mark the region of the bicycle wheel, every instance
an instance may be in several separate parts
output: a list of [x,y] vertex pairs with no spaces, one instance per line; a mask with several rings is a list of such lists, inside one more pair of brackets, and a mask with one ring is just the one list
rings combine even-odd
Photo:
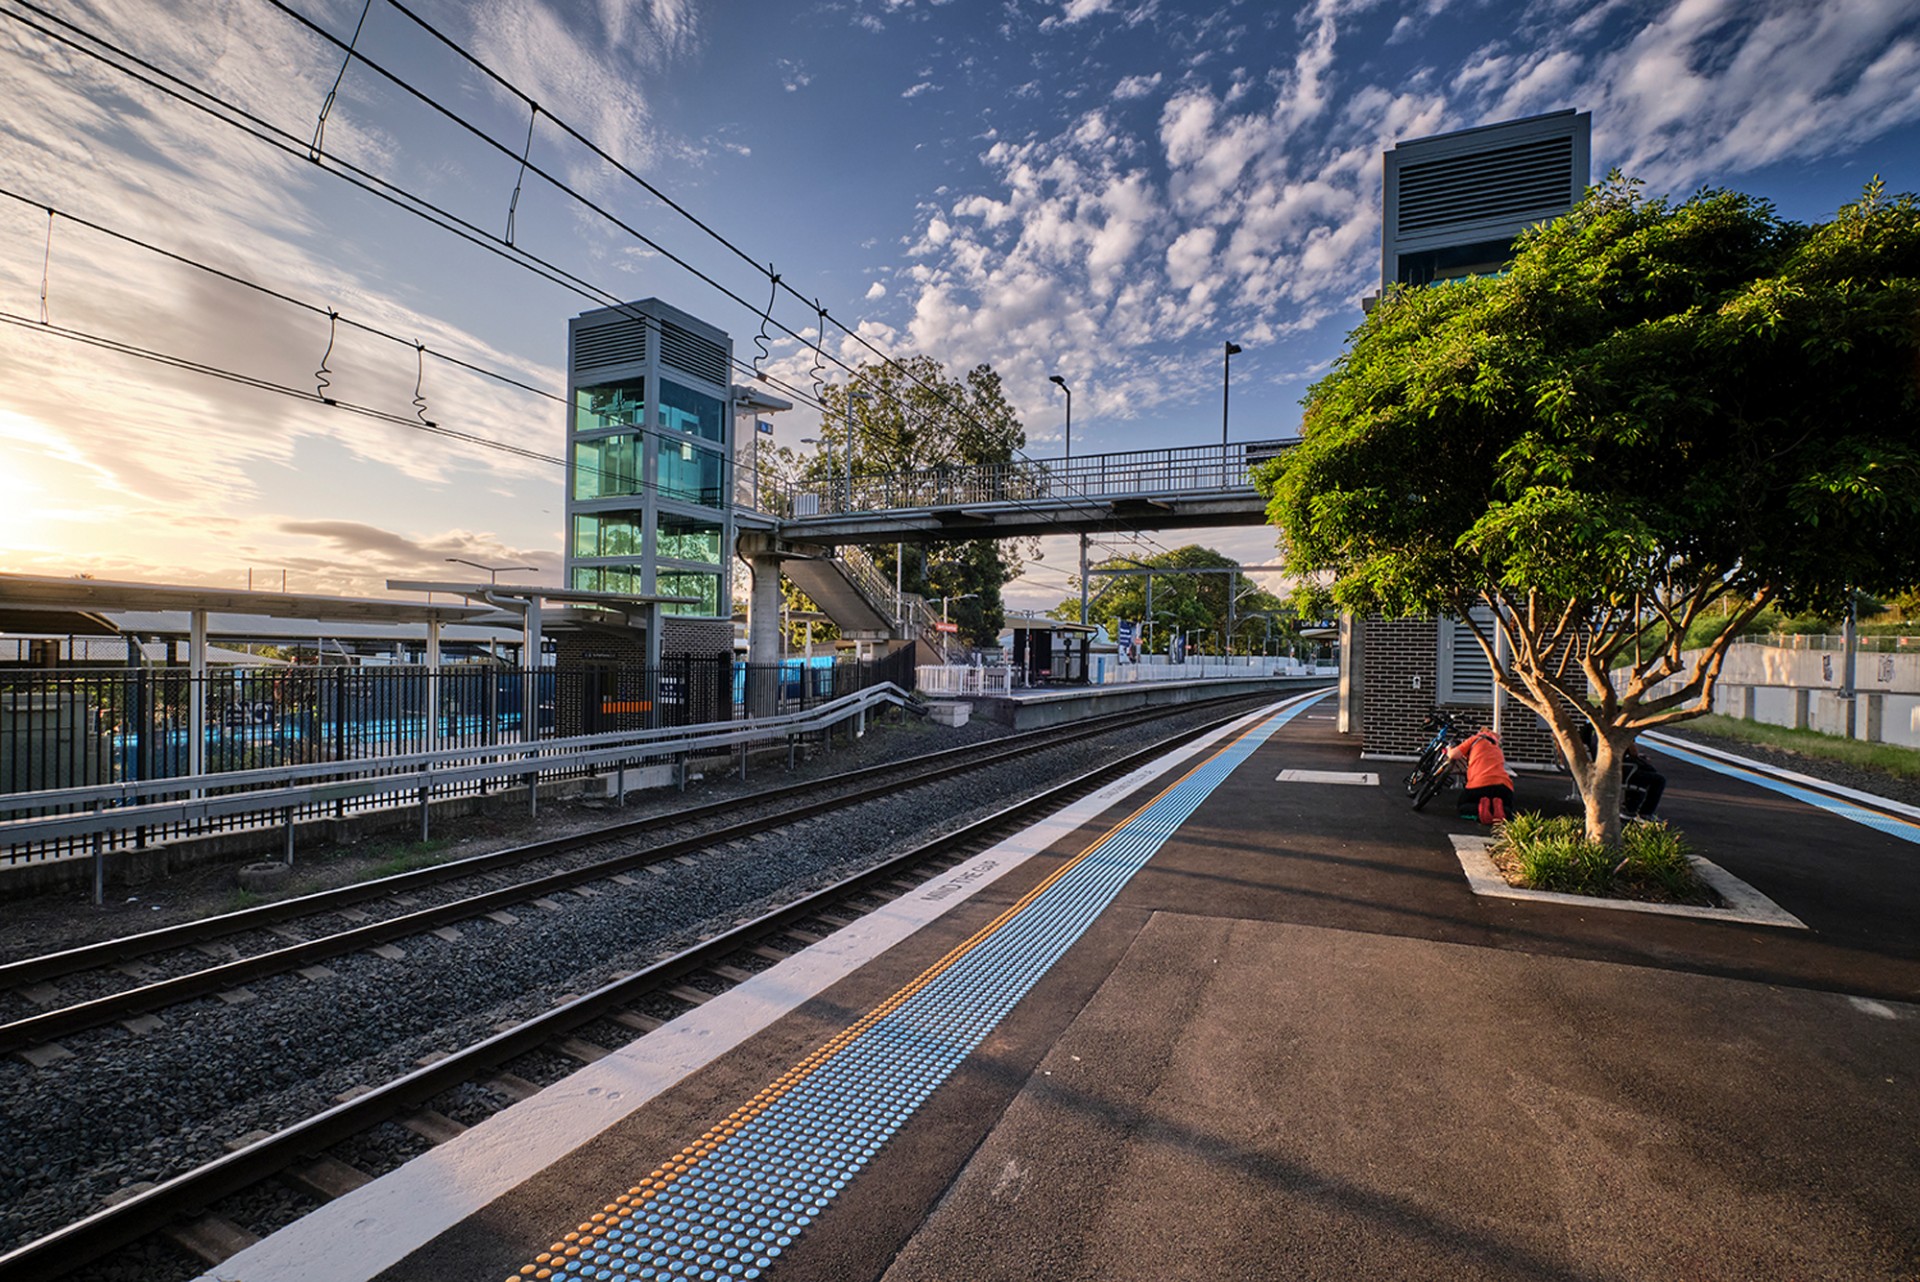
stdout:
[[1440,755],[1429,747],[1421,756],[1405,779],[1404,783],[1406,794],[1410,799],[1417,796],[1421,788],[1438,767],[1440,763]]
[[1435,769],[1422,783],[1413,800],[1413,808],[1417,811],[1422,810],[1435,796],[1453,781],[1453,772],[1448,769]]

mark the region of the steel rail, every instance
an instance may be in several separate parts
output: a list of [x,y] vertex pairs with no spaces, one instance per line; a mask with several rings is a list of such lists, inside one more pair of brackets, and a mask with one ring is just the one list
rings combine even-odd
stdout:
[[[0,1055],[41,1045],[68,1035],[235,988],[248,982],[469,919],[589,882],[798,823],[823,814],[1104,733],[1171,714],[1161,710],[1154,716],[1118,713],[1104,724],[1075,723],[1072,733],[1027,732],[1038,738],[981,756],[971,748],[949,749],[902,777],[897,763],[854,772],[876,781],[821,799],[819,783],[792,786],[700,808],[699,813],[658,817],[421,870],[274,905],[227,915],[213,930],[194,930],[205,923],[189,923],[0,968],[0,980],[17,984],[47,979],[49,964],[85,954],[95,966],[332,911],[345,906],[580,848],[644,835],[648,830],[679,826],[749,803],[766,803],[810,794],[815,799],[755,818],[405,914],[0,1024]],[[1208,702],[1244,701],[1242,696]],[[1175,705],[1184,710],[1206,705]]]
[[1246,714],[1235,713],[1190,729],[1009,806],[627,976],[582,997],[359,1096],[1,1255],[0,1282],[39,1282],[58,1277],[184,1218],[203,1212],[217,1200],[264,1181],[331,1146],[418,1107],[447,1090],[497,1070],[499,1066],[696,971],[713,965],[740,949],[817,914],[834,903],[901,876],[916,865],[991,836],[1008,827],[1060,809],[1109,781],[1158,757],[1172,745],[1195,739]]

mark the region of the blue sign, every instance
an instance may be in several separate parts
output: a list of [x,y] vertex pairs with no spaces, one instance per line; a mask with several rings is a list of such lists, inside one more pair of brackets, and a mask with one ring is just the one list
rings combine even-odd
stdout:
[[757,420],[755,426],[757,432],[771,435],[773,432],[773,426],[770,421]]

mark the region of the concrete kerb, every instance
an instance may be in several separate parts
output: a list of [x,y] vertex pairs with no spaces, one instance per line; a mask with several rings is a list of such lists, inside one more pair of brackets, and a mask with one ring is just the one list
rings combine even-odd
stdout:
[[1688,857],[1698,875],[1723,901],[1723,908],[1645,902],[1530,889],[1509,885],[1488,854],[1492,839],[1476,834],[1448,834],[1472,892],[1477,895],[1590,908],[1609,909],[1804,930],[1809,929],[1805,923],[1747,883],[1700,855]]

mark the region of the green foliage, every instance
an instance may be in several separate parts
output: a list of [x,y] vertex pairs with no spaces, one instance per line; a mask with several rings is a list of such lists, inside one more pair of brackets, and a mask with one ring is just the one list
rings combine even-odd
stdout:
[[[1156,650],[1162,649],[1173,630],[1200,634],[1202,652],[1223,652],[1230,592],[1235,629],[1230,650],[1236,654],[1262,651],[1270,635],[1283,644],[1297,639],[1298,620],[1291,606],[1259,587],[1244,574],[1182,572],[1207,569],[1229,569],[1239,562],[1211,548],[1189,545],[1146,558],[1117,558],[1094,568],[1089,577],[1097,594],[1089,603],[1089,622],[1106,626],[1111,637],[1121,620],[1148,620],[1148,575],[1129,574],[1102,578],[1096,569],[1165,569],[1167,573],[1153,575],[1150,641]],[[1048,612],[1053,617],[1078,622],[1080,603],[1076,594]],[[1276,616],[1270,630],[1262,615]]]
[[1651,897],[1684,902],[1702,902],[1706,895],[1689,861],[1690,848],[1681,835],[1662,822],[1636,822],[1625,826],[1618,844],[1590,841],[1576,816],[1516,815],[1498,830],[1494,854],[1507,856],[1520,870],[1523,885],[1535,889],[1608,897]]
[[1892,744],[1877,743],[1710,714],[1691,722],[1687,728],[1700,734],[1754,744],[1800,755],[1880,771],[1904,779],[1920,779],[1920,751]]
[[[1710,189],[1677,204],[1648,198],[1616,173],[1566,216],[1525,234],[1507,273],[1385,293],[1331,373],[1308,391],[1302,443],[1257,472],[1288,563],[1343,609],[1403,616],[1493,608],[1512,657],[1501,685],[1548,720],[1587,792],[1575,728],[1589,722],[1616,748],[1641,729],[1697,714],[1709,706],[1715,658],[1768,604],[1837,616],[1851,588],[1889,596],[1920,582],[1920,203],[1873,186],[1829,222],[1808,228],[1781,220],[1763,199]],[[1708,636],[1702,658],[1690,667],[1667,637]]]
[[435,838],[424,841],[397,843],[386,856],[370,870],[369,877],[378,878],[397,875],[437,864],[443,860],[442,852],[449,843],[444,839]]
[[1341,605],[1399,613],[1447,610],[1487,590],[1531,591],[1604,605],[1630,595],[1723,578],[1750,595],[1768,586],[1790,607],[1837,608],[1848,585],[1894,592],[1920,579],[1920,395],[1920,207],[1872,188],[1831,222],[1811,229],[1781,222],[1763,200],[1711,190],[1678,205],[1647,199],[1617,175],[1566,217],[1526,234],[1507,274],[1389,292],[1354,335],[1352,348],[1306,399],[1305,442],[1260,473],[1293,565],[1330,572]]
[[[849,435],[854,480],[946,467],[1010,462],[1026,442],[1023,426],[1006,397],[997,372],[983,363],[958,378],[949,377],[941,363],[923,355],[897,362],[860,365],[848,385],[830,384],[823,389],[820,452],[793,461],[798,480],[819,488],[847,475]],[[937,552],[909,546],[899,570],[903,589],[926,598],[937,610],[941,597],[951,598],[948,611],[962,641],[978,646],[994,646],[1005,617],[1000,589],[1020,573],[1021,559],[1017,544],[981,540]],[[886,578],[895,576],[896,547],[890,543],[866,549]]]

